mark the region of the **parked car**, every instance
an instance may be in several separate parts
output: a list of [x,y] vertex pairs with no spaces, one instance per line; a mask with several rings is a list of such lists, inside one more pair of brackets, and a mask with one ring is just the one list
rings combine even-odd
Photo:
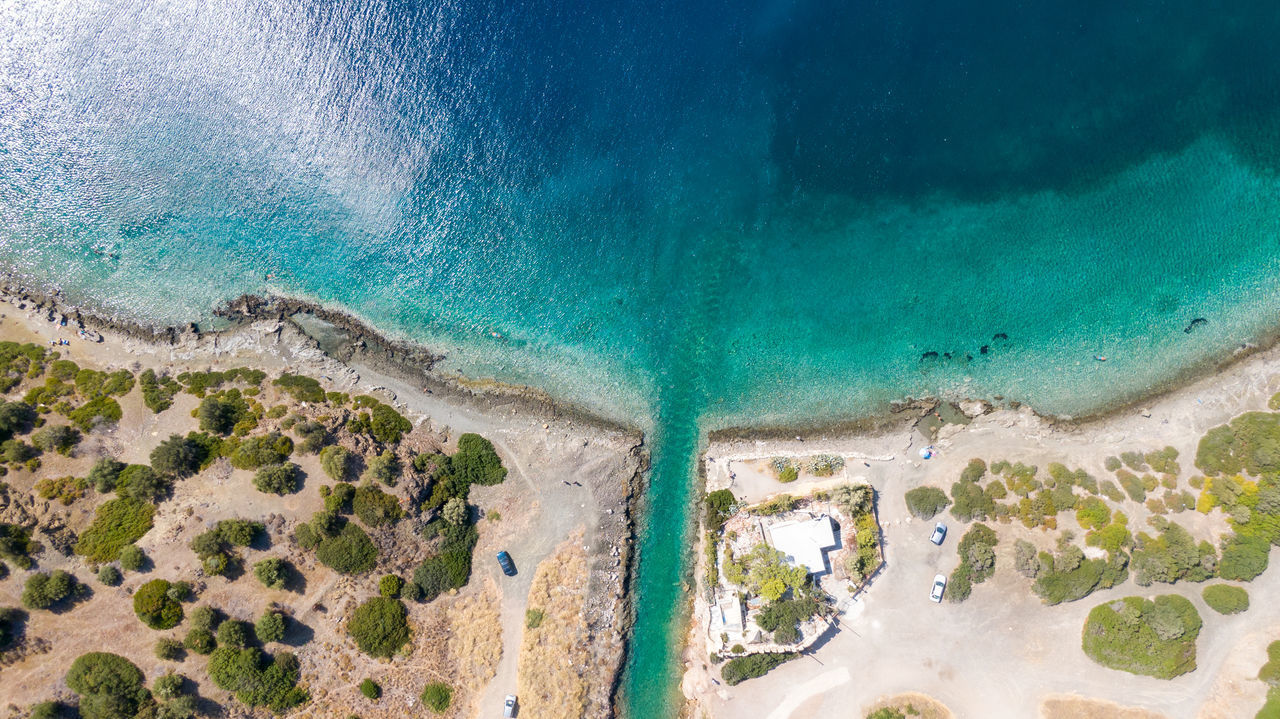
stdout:
[[930,540],[933,543],[940,546],[943,542],[947,533],[947,527],[943,522],[938,522],[936,525]]
[[934,580],[932,590],[930,596],[931,600],[940,604],[944,593],[947,581],[946,575],[941,574],[936,574]]
[[505,575],[510,576],[515,576],[517,573],[516,567],[511,557],[508,552],[504,550],[497,553],[497,559]]
[[504,713],[503,715],[504,719],[509,719],[515,716],[517,699],[516,695],[507,695],[504,702]]

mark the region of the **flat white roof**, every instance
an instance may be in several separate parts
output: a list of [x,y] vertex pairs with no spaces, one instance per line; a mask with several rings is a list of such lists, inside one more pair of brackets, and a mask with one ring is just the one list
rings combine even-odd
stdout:
[[781,522],[768,528],[770,539],[773,546],[784,554],[786,561],[795,566],[803,566],[812,574],[823,574],[826,570],[823,551],[837,547],[833,523],[829,516],[824,515],[813,519]]

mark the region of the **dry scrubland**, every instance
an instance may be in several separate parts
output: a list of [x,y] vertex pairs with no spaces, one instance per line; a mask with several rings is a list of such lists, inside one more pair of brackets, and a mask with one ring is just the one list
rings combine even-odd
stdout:
[[[1280,352],[1273,348],[1148,405],[1081,425],[1047,420],[1026,409],[996,409],[976,402],[955,406],[920,403],[902,408],[899,421],[867,436],[760,441],[721,439],[708,448],[704,548],[717,540],[721,510],[805,500],[851,481],[871,482],[885,535],[885,569],[850,602],[831,601],[839,612],[839,631],[802,655],[730,689],[723,658],[686,652],[685,694],[713,716],[756,715],[776,719],[864,706],[858,717],[897,718],[906,708],[876,704],[874,692],[922,690],[963,716],[1024,717],[1280,717],[1280,643],[1269,657],[1263,647],[1280,636],[1280,612],[1267,600],[1280,586],[1269,556],[1280,538]],[[704,582],[695,610],[690,646],[702,651],[710,623]],[[949,576],[945,600],[939,607],[926,599],[934,572]],[[940,519],[951,527],[943,547],[928,544],[929,529]],[[799,587],[771,603],[818,594],[813,587]],[[836,551],[831,569],[857,576]],[[717,575],[704,558],[698,579]]]
[[[27,315],[0,319],[0,561],[0,717],[80,716],[95,719],[267,716],[273,714],[337,717],[470,716],[501,711],[501,696],[515,690],[515,677],[498,674],[526,650],[540,666],[520,670],[551,695],[528,697],[524,716],[544,716],[537,702],[568,702],[578,716],[607,715],[618,656],[622,582],[631,488],[641,466],[634,437],[597,430],[575,434],[571,423],[553,424],[506,409],[501,416],[439,403],[373,369],[363,368],[379,387],[319,352],[291,323],[256,324],[217,336],[191,336],[169,348],[109,334],[105,343],[50,347],[47,337],[77,337],[48,319],[48,309],[14,301]],[[527,576],[502,577],[491,556],[506,547],[524,570],[542,564],[529,597],[547,612],[543,634],[524,628]],[[494,440],[453,428],[479,429]]]
[[520,652],[519,686],[522,710],[527,716],[551,719],[569,719],[581,716],[585,707],[586,691],[584,671],[589,658],[585,643],[586,625],[584,618],[586,557],[581,536],[575,536],[559,546],[553,555],[538,566],[529,594],[526,626]]

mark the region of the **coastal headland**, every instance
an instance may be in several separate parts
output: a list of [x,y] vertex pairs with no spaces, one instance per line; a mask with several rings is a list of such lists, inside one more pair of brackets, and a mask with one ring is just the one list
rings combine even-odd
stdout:
[[[17,444],[36,450],[46,428],[67,424],[66,414],[93,401],[76,377],[126,377],[114,393],[93,395],[120,411],[87,418],[72,444],[7,466],[0,523],[22,537],[0,582],[0,608],[6,609],[2,715],[18,717],[44,702],[84,703],[84,686],[67,678],[79,656],[108,651],[136,665],[157,705],[178,717],[188,703],[223,716],[251,716],[297,704],[310,716],[493,715],[514,694],[526,716],[612,716],[631,612],[627,596],[636,503],[642,495],[648,456],[642,433],[523,389],[436,376],[431,353],[382,338],[350,318],[306,303],[245,297],[222,308],[223,328],[150,328],[82,313],[53,297],[15,289],[0,296],[0,338],[41,356],[7,391],[9,402],[33,399],[32,423],[12,432]],[[258,695],[236,684],[198,637],[208,607],[220,620],[209,640],[222,641],[221,624],[251,627],[247,642],[225,637],[224,645],[260,651],[258,671],[293,665],[298,694]],[[118,501],[150,506],[148,529],[110,557],[85,550],[104,505]],[[137,599],[154,580],[181,584],[179,623],[144,624]],[[379,598],[402,605],[407,639],[371,644],[360,628]],[[62,572],[71,576],[73,591],[46,604],[33,598],[30,577]],[[162,445],[196,447],[202,441],[216,448],[197,465],[169,471]],[[238,406],[243,417],[223,435],[205,425],[207,400]],[[135,476],[113,488],[97,480],[108,459],[154,479],[150,491]],[[259,437],[290,449],[261,467],[247,456]],[[184,677],[179,701],[153,682],[174,673]],[[257,534],[243,547],[226,538],[242,519]],[[495,466],[504,471],[458,484],[466,466]],[[358,566],[336,557],[349,535],[366,537],[351,544]],[[516,573],[506,577],[493,555],[509,551]],[[574,576],[548,591],[547,583],[568,566]],[[206,534],[229,544],[212,550],[198,539]],[[325,550],[324,528],[334,528],[333,551]],[[70,388],[59,404],[46,388]],[[329,458],[346,455],[336,477]]]

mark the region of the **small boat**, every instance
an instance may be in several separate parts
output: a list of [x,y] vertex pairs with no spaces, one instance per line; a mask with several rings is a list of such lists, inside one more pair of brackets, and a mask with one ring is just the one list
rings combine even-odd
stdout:
[[1093,357],[1094,360],[1101,362],[1105,362],[1108,358],[1106,356],[1100,355],[1096,355],[1096,353]]

